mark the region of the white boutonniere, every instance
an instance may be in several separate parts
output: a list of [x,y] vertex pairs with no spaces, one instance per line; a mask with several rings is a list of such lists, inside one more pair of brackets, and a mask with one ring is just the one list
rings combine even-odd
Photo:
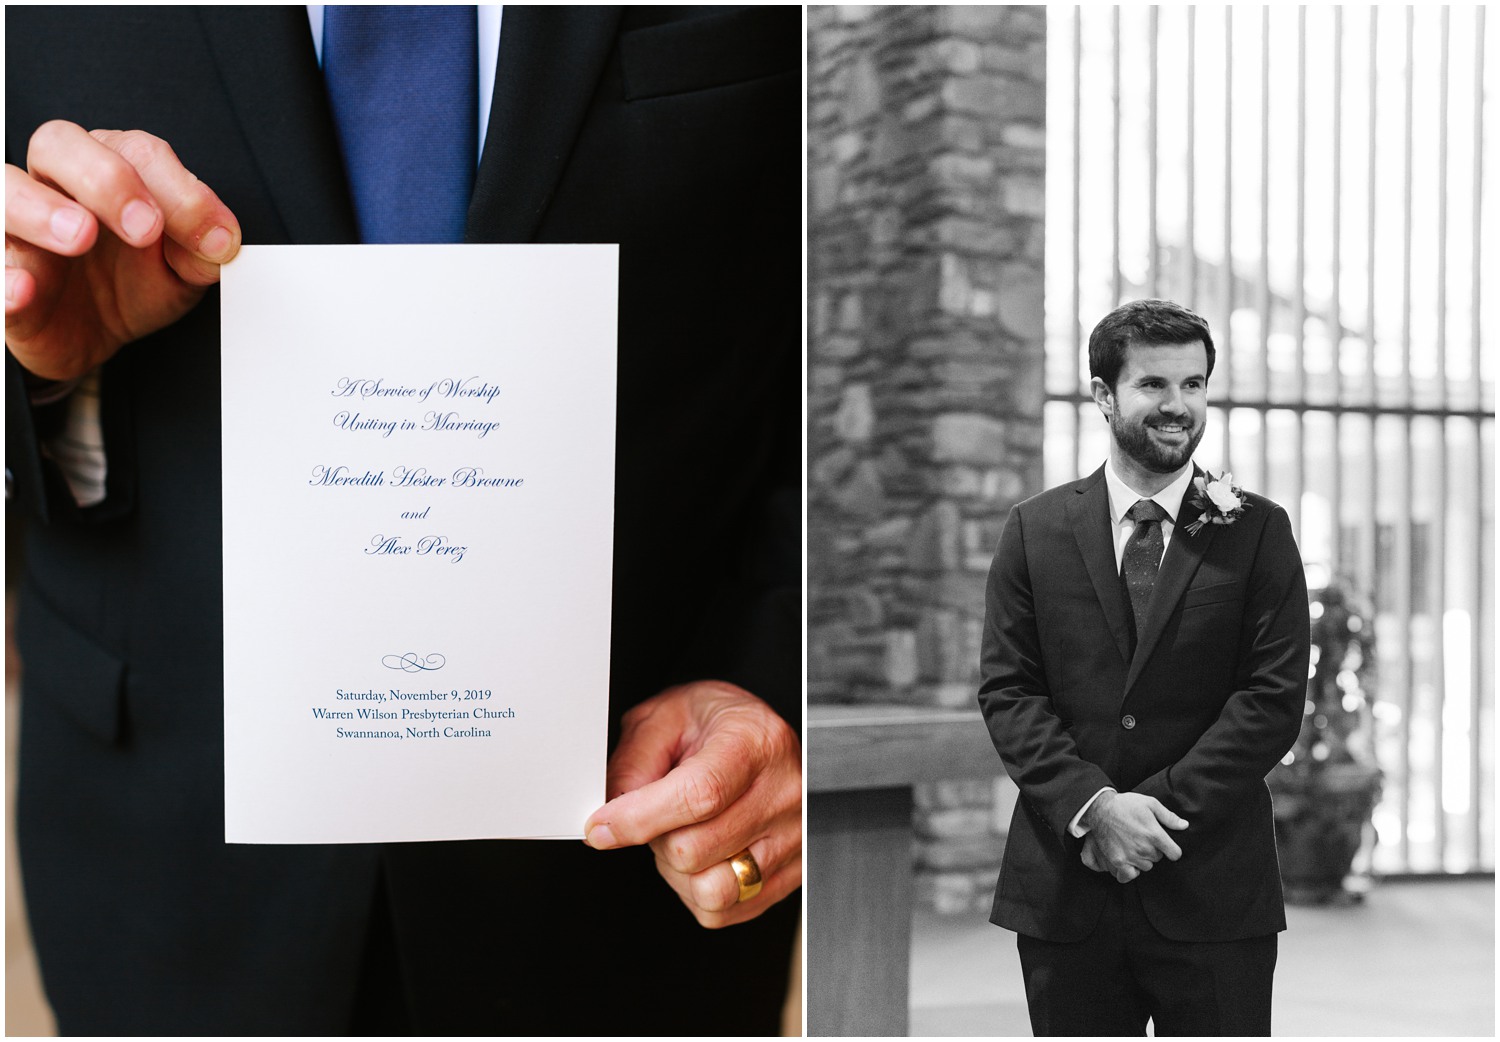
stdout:
[[1185,526],[1189,534],[1195,534],[1206,524],[1228,525],[1233,523],[1250,506],[1245,500],[1241,489],[1232,483],[1232,475],[1226,470],[1216,477],[1209,472],[1193,479],[1194,492],[1190,505],[1193,510],[1198,512],[1197,518]]

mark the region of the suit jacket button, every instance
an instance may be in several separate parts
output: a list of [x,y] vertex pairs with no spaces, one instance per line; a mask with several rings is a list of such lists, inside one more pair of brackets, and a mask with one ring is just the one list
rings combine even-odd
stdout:
[[1123,727],[1126,729],[1131,729],[1135,728],[1137,722],[1135,716],[1126,714],[1121,721]]

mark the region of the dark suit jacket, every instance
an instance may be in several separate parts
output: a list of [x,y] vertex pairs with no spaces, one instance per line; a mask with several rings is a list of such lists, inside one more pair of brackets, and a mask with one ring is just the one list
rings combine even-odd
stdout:
[[1080,860],[1082,843],[1066,831],[1073,816],[1101,786],[1149,794],[1190,822],[1187,831],[1171,833],[1184,853],[1178,862],[1161,861],[1133,882],[1151,923],[1168,938],[1190,941],[1230,940],[1274,933],[1285,928],[1267,774],[1294,742],[1302,719],[1309,654],[1309,612],[1301,561],[1285,511],[1264,497],[1248,494],[1248,509],[1230,526],[1207,525],[1194,535],[1179,525],[1167,548],[1132,658],[1127,604],[1114,559],[1103,467],[1088,477],[1043,493],[1012,509],[989,576],[979,701],[995,745],[1022,794],[1013,816],[991,919],[998,925],[1048,941],[1082,941],[1097,923],[1112,876],[1087,869]]
[[[383,867],[419,1031],[612,1034],[774,1031],[799,903],[794,898],[743,929],[703,931],[657,877],[648,850],[603,854],[563,843],[437,843],[382,847],[226,847],[223,840],[218,296],[214,291],[182,321],[123,350],[102,373],[110,494],[103,506],[79,512],[37,449],[38,425],[9,356],[7,457],[18,504],[31,515],[19,627],[25,673],[19,819],[25,879],[45,983],[65,1033],[337,1033],[345,1029],[378,871]],[[739,683],[800,721],[800,13],[797,9],[505,8],[491,123],[466,230],[470,241],[620,243],[618,451],[611,715],[678,681],[713,676]],[[304,8],[12,7],[6,10],[7,160],[23,165],[30,131],[49,118],[158,134],[238,215],[248,243],[355,242],[356,231]]]

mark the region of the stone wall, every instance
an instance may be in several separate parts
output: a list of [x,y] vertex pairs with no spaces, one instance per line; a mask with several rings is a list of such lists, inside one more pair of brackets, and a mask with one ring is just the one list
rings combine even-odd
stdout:
[[[815,6],[809,9],[809,699],[814,702],[893,702],[974,707],[985,576],[1007,509],[1042,487],[1045,14],[1042,6],[898,7]],[[947,910],[988,906],[1014,790],[1008,783],[950,782],[917,792],[919,886],[925,900]]]

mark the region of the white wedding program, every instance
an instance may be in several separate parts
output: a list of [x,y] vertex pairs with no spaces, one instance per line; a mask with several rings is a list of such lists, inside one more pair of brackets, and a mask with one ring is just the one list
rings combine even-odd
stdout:
[[615,432],[617,247],[612,245],[424,245],[416,246],[247,246],[222,273],[224,683],[226,841],[251,843],[375,842],[483,838],[579,838],[585,817],[605,800]]

